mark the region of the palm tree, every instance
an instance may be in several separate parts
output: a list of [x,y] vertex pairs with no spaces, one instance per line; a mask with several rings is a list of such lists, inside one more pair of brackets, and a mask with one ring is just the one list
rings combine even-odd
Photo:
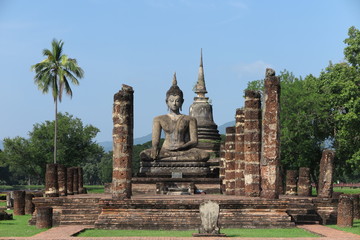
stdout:
[[44,94],[48,92],[51,87],[52,93],[55,105],[55,118],[54,141],[54,163],[56,163],[57,147],[57,111],[58,99],[61,103],[62,98],[63,90],[72,98],[72,91],[70,87],[69,81],[75,85],[79,85],[79,82],[77,78],[81,78],[84,76],[84,72],[81,67],[78,66],[76,59],[69,58],[66,54],[62,54],[64,42],[62,40],[58,41],[55,38],[52,42],[52,49],[43,49],[43,55],[47,58],[40,62],[30,67],[36,74],[34,78],[34,82],[38,87]]

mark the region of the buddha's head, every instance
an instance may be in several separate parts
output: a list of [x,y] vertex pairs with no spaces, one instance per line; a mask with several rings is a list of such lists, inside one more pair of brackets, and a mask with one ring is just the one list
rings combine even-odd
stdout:
[[183,97],[183,93],[177,84],[176,73],[174,73],[174,75],[172,85],[166,94],[166,103],[169,109],[170,109],[173,111],[182,110],[182,105],[184,101]]

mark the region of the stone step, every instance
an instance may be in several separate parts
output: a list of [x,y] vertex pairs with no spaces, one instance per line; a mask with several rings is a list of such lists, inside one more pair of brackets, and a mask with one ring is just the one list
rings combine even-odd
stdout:
[[76,214],[74,215],[83,214],[97,214],[101,213],[101,210],[99,208],[95,209],[79,209],[73,208],[75,209],[64,209],[60,212],[65,215],[69,215]]

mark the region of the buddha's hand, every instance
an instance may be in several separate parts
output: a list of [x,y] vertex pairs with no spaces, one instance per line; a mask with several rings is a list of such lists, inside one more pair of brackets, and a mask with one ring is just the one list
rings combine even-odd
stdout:
[[151,151],[151,157],[154,161],[155,160],[158,158],[159,153],[159,149],[155,148],[152,148]]

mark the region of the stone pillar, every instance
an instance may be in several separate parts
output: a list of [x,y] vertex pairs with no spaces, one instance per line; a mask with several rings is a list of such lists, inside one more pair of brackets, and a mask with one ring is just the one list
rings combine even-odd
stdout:
[[332,197],[333,189],[333,163],[335,155],[335,151],[327,149],[322,152],[322,157],[320,163],[319,183],[318,184],[318,197],[325,198],[330,198]]
[[133,88],[126,85],[122,85],[122,89],[114,95],[113,116],[113,164],[112,187],[112,197],[116,199],[131,198],[132,192],[131,184],[132,172],[131,168],[132,166],[133,131]]
[[14,209],[13,214],[16,215],[25,215],[25,191],[15,191],[13,192],[14,198]]
[[13,192],[14,191],[11,191],[7,193],[6,200],[6,205],[7,209],[12,209],[14,205]]
[[73,167],[73,193],[75,194],[79,194],[79,178],[78,169],[77,167]]
[[52,227],[52,223],[53,209],[50,207],[43,206],[41,207],[37,207],[36,212],[36,227],[39,228],[50,228]]
[[235,137],[235,195],[245,196],[245,188],[244,171],[245,167],[244,156],[244,109],[240,108],[236,110],[236,114]]
[[25,197],[25,214],[32,214],[34,211],[35,207],[32,201],[32,200],[34,196],[34,194],[29,192],[26,192]]
[[299,176],[297,186],[297,194],[300,196],[311,196],[312,194],[312,189],[310,177],[310,168],[302,167],[300,167],[299,170]]
[[219,177],[221,181],[221,193],[225,194],[225,144],[223,143],[221,143],[220,148],[220,153],[219,170]]
[[260,196],[260,169],[261,147],[261,100],[260,93],[257,91],[247,90],[245,93],[245,107],[244,112],[245,116],[244,123],[244,154],[245,168],[244,172],[245,186],[245,196],[252,197],[256,197]]
[[235,153],[235,127],[227,127],[226,130],[225,151],[225,191],[226,195],[234,195],[235,193],[235,161],[234,157]]
[[85,192],[85,190],[83,184],[83,169],[82,167],[78,167],[77,169],[78,173],[78,190],[79,194],[84,194]]
[[343,194],[341,195],[340,195],[338,207],[337,221],[337,225],[341,227],[352,227],[353,225],[353,199],[351,195],[352,194]]
[[279,179],[280,151],[280,78],[275,76],[275,70],[268,68],[266,70],[266,76],[264,82],[264,105],[262,123],[262,144],[261,165],[260,169],[261,175],[261,197],[272,199],[279,199]]
[[45,186],[45,197],[57,197],[59,196],[58,179],[57,168],[58,164],[47,164],[46,167]]
[[73,189],[73,179],[74,175],[73,173],[74,169],[70,167],[68,168],[67,169],[67,195],[72,195],[74,194]]
[[67,194],[67,168],[63,165],[59,164],[57,167],[58,181],[59,192],[59,196],[66,196]]
[[354,194],[352,195],[353,199],[354,207],[353,205],[354,215],[354,219],[360,219],[360,211],[359,200],[360,194]]
[[297,185],[298,171],[296,170],[287,170],[286,173],[286,190],[285,194],[288,195],[296,195],[297,193]]

